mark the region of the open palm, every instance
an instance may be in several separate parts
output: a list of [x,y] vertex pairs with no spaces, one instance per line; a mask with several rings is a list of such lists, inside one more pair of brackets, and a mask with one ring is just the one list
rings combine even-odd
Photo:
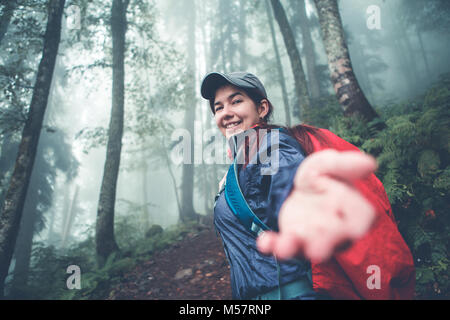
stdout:
[[258,239],[258,247],[261,252],[275,255],[280,259],[289,259],[301,254],[314,262],[322,262],[326,260],[344,243],[360,238],[369,230],[375,219],[375,210],[369,202],[353,185],[354,181],[365,178],[375,170],[377,166],[374,158],[359,152],[352,151],[340,152],[329,149],[314,153],[305,159],[296,173],[293,189],[281,208],[279,216],[279,232],[264,232]]

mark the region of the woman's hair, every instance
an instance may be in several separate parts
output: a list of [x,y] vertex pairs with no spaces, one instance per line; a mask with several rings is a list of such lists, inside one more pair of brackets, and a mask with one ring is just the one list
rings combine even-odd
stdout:
[[282,125],[268,124],[267,122],[263,122],[258,125],[258,128],[263,129],[274,129],[283,128],[287,130],[288,134],[295,138],[300,145],[306,156],[310,155],[314,150],[314,146],[312,141],[310,135],[314,136],[321,144],[326,144],[326,139],[323,135],[319,128],[310,125],[302,124],[296,125],[292,127],[280,126]]
[[[269,129],[282,128],[286,129],[289,134],[297,140],[301,146],[306,156],[310,154],[314,151],[314,147],[310,135],[313,135],[322,145],[326,142],[325,138],[318,128],[316,127],[304,124],[300,124],[292,127],[288,127],[269,123],[271,116],[273,112],[273,105],[269,102],[269,110],[266,116],[262,120],[258,127],[264,129]],[[252,99],[256,106],[259,106],[262,100],[264,99],[260,93],[256,91],[252,92],[249,90],[245,90],[249,97]]]

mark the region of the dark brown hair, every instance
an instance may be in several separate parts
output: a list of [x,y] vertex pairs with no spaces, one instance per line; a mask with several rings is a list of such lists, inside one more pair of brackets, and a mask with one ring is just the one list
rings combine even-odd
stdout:
[[256,129],[258,128],[265,129],[271,129],[284,128],[289,134],[296,139],[299,143],[306,156],[310,155],[314,151],[314,147],[310,135],[314,136],[321,144],[326,144],[326,139],[321,132],[319,128],[305,124],[301,124],[290,127],[283,126],[279,125],[269,124],[266,122],[261,122]]

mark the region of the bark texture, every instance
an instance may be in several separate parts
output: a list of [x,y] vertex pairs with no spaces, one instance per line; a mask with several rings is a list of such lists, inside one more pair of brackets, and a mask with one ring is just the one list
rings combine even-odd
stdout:
[[336,0],[315,0],[321,28],[323,41],[327,54],[332,83],[338,99],[343,109],[345,115],[349,116],[356,115],[362,116],[366,121],[370,121],[379,116],[372,107],[361,89],[354,73],[345,39],[337,2]]
[[31,176],[43,121],[46,108],[61,35],[61,23],[65,0],[51,0],[49,3],[49,12],[44,41],[43,55],[39,65],[31,102],[29,114],[22,133],[22,138],[19,147],[18,154],[8,190],[6,194],[3,210],[0,219],[0,297],[3,297],[3,289],[4,281],[7,275],[16,242],[26,195]]

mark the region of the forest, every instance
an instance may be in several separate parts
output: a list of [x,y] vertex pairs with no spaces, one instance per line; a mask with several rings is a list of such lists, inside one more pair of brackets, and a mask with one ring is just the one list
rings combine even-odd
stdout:
[[[262,80],[275,109],[272,123],[289,126],[304,123],[328,129],[378,159],[377,175],[386,189],[400,232],[412,253],[416,270],[416,299],[450,299],[450,162],[450,1],[442,0],[43,0],[0,0],[0,299],[60,300],[135,299],[229,299],[229,272],[222,246],[213,229],[214,200],[219,182],[229,167],[225,154],[226,142],[216,127],[208,102],[200,97],[200,82],[208,72],[250,71]],[[345,90],[336,90],[343,76],[349,85]]]

